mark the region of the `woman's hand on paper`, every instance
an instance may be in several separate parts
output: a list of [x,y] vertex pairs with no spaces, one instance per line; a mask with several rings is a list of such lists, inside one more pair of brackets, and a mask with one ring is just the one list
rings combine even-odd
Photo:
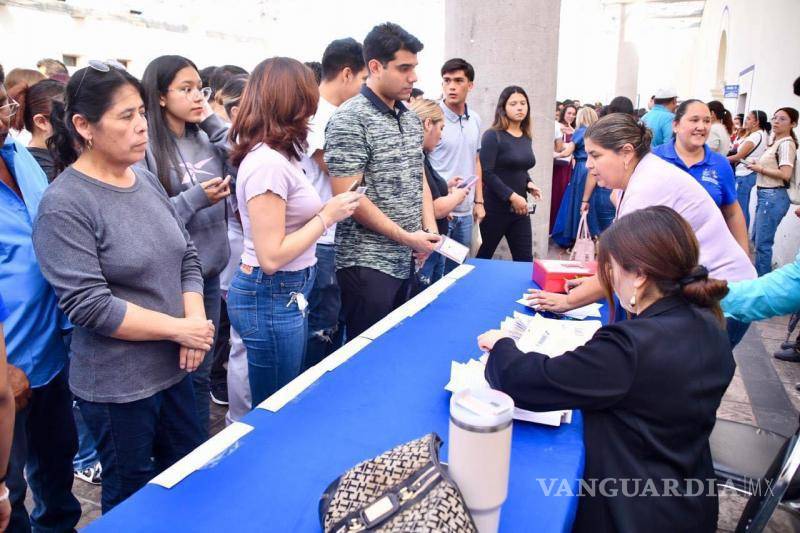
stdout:
[[507,333],[496,329],[494,330],[489,330],[478,337],[478,345],[481,350],[485,352],[489,352],[493,349],[495,344],[501,339],[510,337]]
[[547,311],[555,313],[562,313],[572,309],[574,307],[569,305],[567,295],[563,294],[552,293],[536,289],[529,289],[525,298],[533,303],[537,310]]

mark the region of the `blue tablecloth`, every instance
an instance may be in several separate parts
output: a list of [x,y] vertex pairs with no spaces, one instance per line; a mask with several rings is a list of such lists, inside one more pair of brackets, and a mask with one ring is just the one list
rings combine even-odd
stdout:
[[[504,317],[524,308],[514,303],[532,283],[530,263],[472,260],[476,268],[444,292],[429,306],[380,337],[341,366],[325,375],[277,413],[256,409],[242,421],[256,428],[213,465],[195,472],[171,489],[149,484],[87,529],[98,532],[151,531],[244,531],[319,532],[318,500],[327,485],[346,469],[395,446],[434,431],[446,441],[441,450],[446,461],[450,393],[445,391],[452,360],[465,361],[480,355],[475,338],[487,329],[497,328]],[[501,514],[501,531],[569,531],[575,515],[577,499],[570,496],[545,495],[543,487],[555,485],[556,491],[564,478],[575,489],[582,473],[584,460],[582,416],[576,410],[571,423],[554,428],[516,421],[513,432],[509,494]],[[607,308],[603,308],[603,320],[607,320]]]

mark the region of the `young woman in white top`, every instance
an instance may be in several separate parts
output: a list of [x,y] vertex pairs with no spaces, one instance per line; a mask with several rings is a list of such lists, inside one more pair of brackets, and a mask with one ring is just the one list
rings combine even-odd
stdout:
[[707,143],[712,150],[724,156],[727,156],[731,145],[731,136],[733,133],[733,122],[731,114],[720,102],[715,100],[707,103],[711,112],[712,120],[711,129],[708,138]]
[[798,112],[795,108],[785,107],[777,110],[772,119],[773,141],[756,163],[748,164],[748,168],[758,174],[756,182],[758,198],[754,228],[756,251],[755,266],[760,277],[772,271],[772,251],[776,229],[788,211],[790,203],[787,190],[796,162],[798,140],[793,130],[798,124]]
[[732,155],[728,156],[728,160],[735,166],[736,186],[738,200],[744,214],[747,227],[750,228],[750,202],[751,190],[756,181],[756,173],[747,168],[745,160],[757,161],[768,147],[771,127],[766,112],[759,110],[753,110],[747,114],[742,129],[745,133],[745,137],[740,140],[737,152]]

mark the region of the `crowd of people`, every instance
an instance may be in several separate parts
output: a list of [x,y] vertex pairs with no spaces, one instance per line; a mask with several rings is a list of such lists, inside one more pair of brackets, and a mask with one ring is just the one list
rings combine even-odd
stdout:
[[[72,74],[55,60],[42,60],[35,69],[13,69],[0,87],[0,312],[6,357],[0,357],[0,530],[70,530],[82,513],[71,491],[74,476],[102,486],[102,508],[105,513],[209,437],[210,402],[228,406],[228,421],[235,420],[458,265],[435,252],[445,234],[490,260],[504,236],[515,261],[533,260],[530,218],[543,194],[528,173],[535,164],[530,103],[525,89],[511,84],[501,92],[489,127],[467,103],[477,73],[466,59],[452,57],[441,66],[442,98],[434,100],[415,90],[417,57],[424,44],[395,23],[374,27],[361,43],[349,37],[330,42],[317,64],[278,56],[261,62],[250,73],[234,65],[200,68],[188,58],[168,54],[152,60],[139,81],[116,61],[92,61]],[[676,365],[663,357],[653,373],[683,367],[673,379],[691,381],[696,372],[714,374],[697,393],[705,398],[699,424],[666,436],[664,443],[689,438],[693,444],[682,449],[686,466],[706,448],[714,413],[733,372],[732,350],[754,318],[732,313],[723,328],[719,302],[730,286],[770,273],[775,228],[788,210],[787,185],[795,168],[797,110],[784,106],[768,120],[764,111],[751,111],[734,131],[732,116],[719,102],[681,101],[667,88],[656,93],[651,111],[640,114],[624,96],[603,107],[570,101],[557,104],[550,222],[554,242],[572,247],[582,214],[600,242],[599,276],[573,283],[567,295],[532,291],[529,297],[545,310],[563,311],[616,294],[628,313],[662,318],[611,326],[574,357],[558,358],[564,368],[547,370],[546,358],[520,360],[497,331],[481,337],[481,347],[492,352],[486,372],[491,383],[534,407],[577,408],[604,413],[638,397],[625,392],[649,385],[635,382],[629,346],[651,345],[656,360],[664,346],[655,341],[661,323],[707,338],[708,366]],[[613,425],[591,428],[588,416],[586,447],[600,446],[617,433]],[[754,228],[755,269],[749,257],[750,189],[758,187]],[[579,523],[588,524],[599,515],[613,521],[613,509],[582,505]],[[593,474],[613,474],[614,463],[586,462]],[[599,380],[612,391],[605,395],[579,393]],[[23,506],[28,485],[35,496],[31,514]],[[598,357],[610,358],[605,369],[587,362]],[[636,464],[639,475],[663,475]],[[546,385],[551,394],[529,394]]]

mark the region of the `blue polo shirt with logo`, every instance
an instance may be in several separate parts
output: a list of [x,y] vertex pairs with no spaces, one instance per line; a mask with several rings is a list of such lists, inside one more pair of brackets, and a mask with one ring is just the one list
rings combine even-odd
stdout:
[[672,141],[652,149],[654,154],[692,175],[706,190],[718,206],[730,205],[737,201],[734,172],[728,160],[723,156],[711,150],[708,146],[704,144],[704,159],[688,168],[675,151],[675,140]]

